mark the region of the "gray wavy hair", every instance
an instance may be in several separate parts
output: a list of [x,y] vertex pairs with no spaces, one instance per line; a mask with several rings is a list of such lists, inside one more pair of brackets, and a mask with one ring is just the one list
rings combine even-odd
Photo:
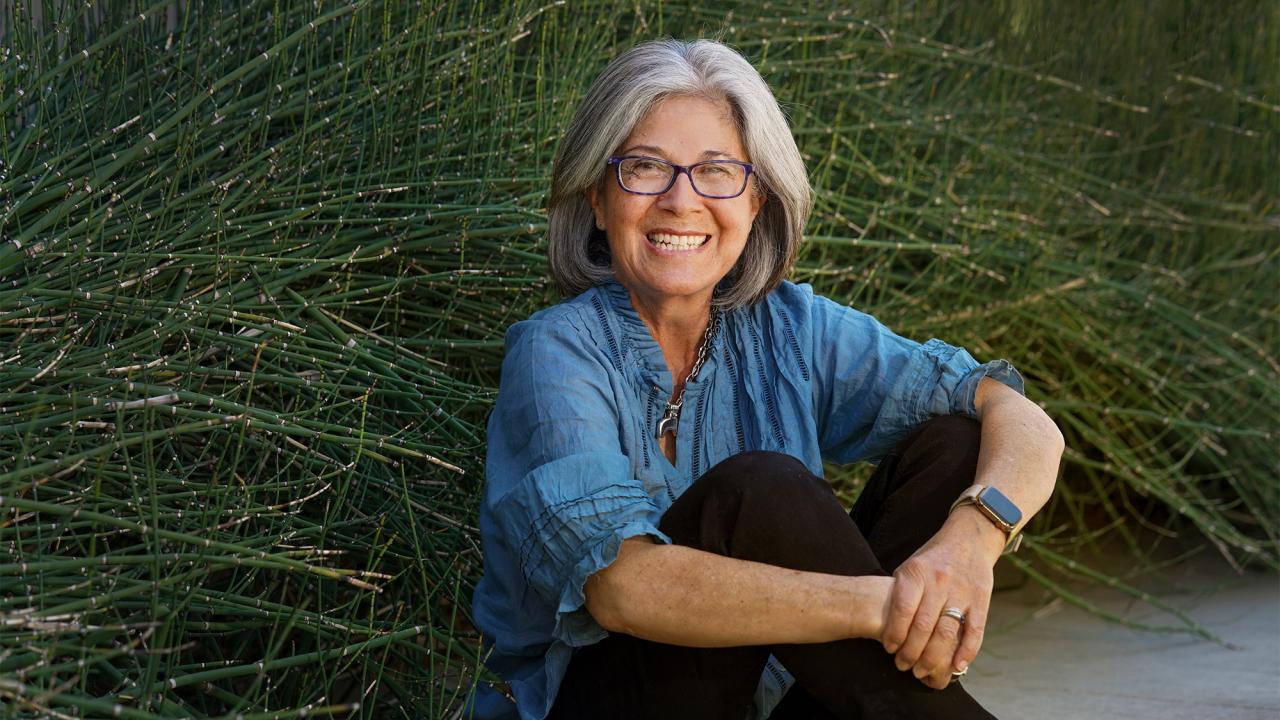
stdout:
[[660,100],[677,95],[698,96],[729,103],[734,123],[754,168],[756,183],[752,191],[765,193],[768,198],[756,217],[741,257],[720,285],[713,303],[725,310],[761,301],[791,270],[813,202],[803,162],[783,112],[763,78],[742,55],[721,43],[705,40],[686,42],[669,39],[639,44],[613,60],[593,84],[572,119],[555,157],[549,210],[548,257],[551,274],[560,291],[571,297],[613,278],[605,233],[597,229],[586,191],[605,179],[607,159]]

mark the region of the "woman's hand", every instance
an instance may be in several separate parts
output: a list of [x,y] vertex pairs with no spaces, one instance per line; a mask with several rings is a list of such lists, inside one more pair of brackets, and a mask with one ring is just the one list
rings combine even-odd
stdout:
[[[993,567],[1004,546],[1004,535],[973,507],[962,507],[952,514],[937,534],[897,568],[888,618],[882,640],[885,649],[896,656],[895,663],[900,670],[909,670],[927,686],[937,689],[945,688],[951,680],[952,673],[962,671],[976,656],[981,646],[993,587]],[[964,623],[941,613],[952,607],[960,609],[966,616]]]
[[[929,687],[941,689],[951,681],[951,673],[962,671],[975,659],[982,644],[993,583],[993,568],[1008,538],[973,505],[965,505],[951,513],[938,533],[896,569],[893,596],[882,642],[901,670],[909,669]],[[1043,506],[1053,489],[1064,444],[1061,432],[1037,405],[1001,383],[985,376],[976,388],[975,405],[982,426],[981,445],[975,477],[977,483],[997,487],[1022,510],[1025,521]],[[941,614],[948,608],[956,608],[966,616],[964,624]]]

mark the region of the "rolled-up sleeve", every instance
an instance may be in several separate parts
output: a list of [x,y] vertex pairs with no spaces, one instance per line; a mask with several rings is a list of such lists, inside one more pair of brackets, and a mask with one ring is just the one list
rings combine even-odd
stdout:
[[[530,320],[511,327],[497,403],[489,423],[486,480],[487,529],[498,536],[490,545],[503,547],[500,559],[490,555],[491,571],[507,574],[503,584],[511,594],[535,593],[535,603],[551,606],[555,613],[553,637],[571,646],[591,644],[607,635],[585,609],[584,586],[587,578],[615,561],[622,540],[645,533],[664,543],[671,540],[657,529],[660,512],[632,472],[631,462],[619,445],[618,412],[605,357],[576,333],[582,331],[570,325]],[[531,597],[508,598],[513,604],[528,605]]]
[[812,314],[814,365],[818,370],[814,379],[814,398],[820,445],[824,457],[839,462],[880,459],[916,425],[936,415],[961,414],[976,417],[975,392],[982,377],[989,377],[1023,393],[1023,380],[1015,368],[1003,359],[980,365],[966,350],[933,338],[922,344],[897,335],[869,315],[819,297],[814,297]]

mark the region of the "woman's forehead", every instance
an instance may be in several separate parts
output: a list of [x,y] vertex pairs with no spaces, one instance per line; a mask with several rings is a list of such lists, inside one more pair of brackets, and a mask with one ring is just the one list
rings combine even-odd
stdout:
[[729,104],[723,100],[713,100],[698,96],[676,96],[662,99],[652,107],[635,127],[618,151],[628,154],[650,154],[663,157],[676,154],[701,159],[733,158],[742,159],[744,150]]

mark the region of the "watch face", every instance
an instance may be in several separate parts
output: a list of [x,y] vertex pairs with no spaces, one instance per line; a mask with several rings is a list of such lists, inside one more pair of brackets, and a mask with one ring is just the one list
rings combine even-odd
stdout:
[[996,488],[987,487],[978,495],[978,499],[985,507],[1010,526],[1016,525],[1021,519],[1021,513],[1018,507]]

